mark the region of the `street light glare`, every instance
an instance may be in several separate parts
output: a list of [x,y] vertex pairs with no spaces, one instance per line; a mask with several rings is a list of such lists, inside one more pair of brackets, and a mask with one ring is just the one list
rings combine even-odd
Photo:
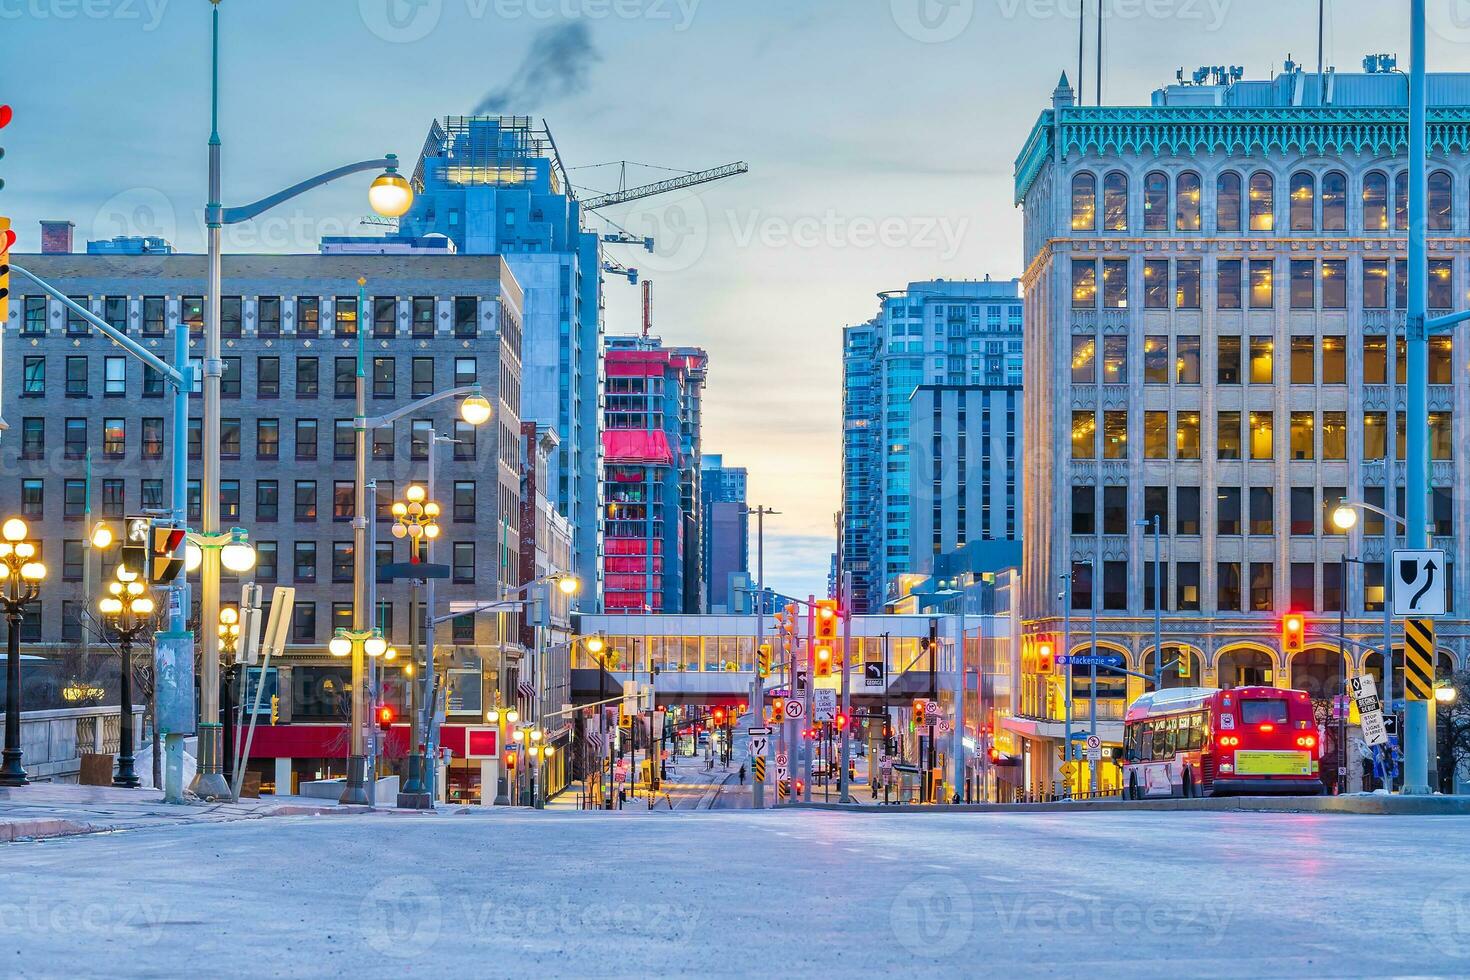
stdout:
[[197,570],[202,563],[203,554],[201,549],[195,544],[191,542],[186,545],[185,560],[185,565],[186,571],[191,572]]
[[376,177],[369,188],[368,194],[370,205],[377,214],[387,218],[399,218],[411,208],[414,197],[412,188],[408,181],[393,168]]
[[351,652],[352,642],[344,636],[336,635],[329,642],[328,647],[329,651],[333,656],[340,657],[347,657]]
[[586,644],[589,651],[594,654],[600,653],[604,648],[604,643],[600,638],[596,637],[589,638]]
[[1334,526],[1343,531],[1348,531],[1355,527],[1358,521],[1358,514],[1356,508],[1343,504],[1335,508],[1332,515]]
[[460,407],[461,419],[472,426],[482,425],[488,421],[493,413],[491,403],[482,395],[470,395],[463,400]]
[[369,656],[374,658],[382,656],[387,651],[387,642],[380,636],[373,635],[367,638],[364,642],[364,650]]
[[239,573],[251,570],[256,565],[256,554],[254,548],[247,543],[238,541],[224,546],[221,550],[221,562],[226,569]]
[[426,491],[422,485],[414,484],[408,487],[405,492],[406,499],[411,503],[419,503],[425,499]]
[[562,576],[558,582],[558,587],[563,594],[568,595],[574,595],[579,591],[580,583],[576,577],[572,576]]
[[92,546],[101,549],[105,549],[111,546],[113,539],[113,533],[110,527],[102,523],[98,523],[94,529],[91,539]]
[[17,542],[22,540],[28,535],[28,528],[24,520],[17,518],[9,518],[0,527],[0,534],[7,542]]

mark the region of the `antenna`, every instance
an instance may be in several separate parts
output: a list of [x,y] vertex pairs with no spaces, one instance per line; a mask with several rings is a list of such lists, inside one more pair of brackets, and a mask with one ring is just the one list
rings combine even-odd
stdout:
[[1102,105],[1103,89],[1103,0],[1098,0],[1097,17],[1096,73],[1096,103],[1099,107]]

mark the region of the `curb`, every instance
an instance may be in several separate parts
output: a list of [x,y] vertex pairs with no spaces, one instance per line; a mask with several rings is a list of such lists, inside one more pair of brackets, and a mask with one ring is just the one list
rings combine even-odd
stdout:
[[102,831],[109,828],[95,826],[62,819],[35,819],[0,822],[0,843],[29,839],[38,839],[85,834]]
[[791,803],[782,808],[882,814],[992,813],[997,814],[1062,813],[1080,814],[1147,811],[1198,812],[1319,813],[1337,815],[1470,815],[1470,796],[1394,796],[1363,794],[1337,797],[1240,797],[1138,801],[1105,800],[1023,804],[948,804],[928,806],[878,806],[832,803]]

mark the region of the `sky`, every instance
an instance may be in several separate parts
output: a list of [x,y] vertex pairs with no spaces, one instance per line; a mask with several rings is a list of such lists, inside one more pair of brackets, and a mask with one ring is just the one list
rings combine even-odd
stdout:
[[[877,293],[920,280],[1019,276],[1021,215],[1012,205],[1013,161],[1063,70],[1075,76],[1079,0],[222,0],[222,126],[226,205],[244,203],[343,163],[395,152],[411,167],[433,117],[468,113],[487,100],[510,98],[509,111],[546,118],[574,181],[593,191],[617,187],[619,169],[594,165],[627,159],[629,184],[740,160],[749,174],[606,211],[623,228],[658,239],[655,253],[611,245],[612,256],[653,281],[653,330],[668,343],[703,346],[710,354],[703,447],[749,469],[749,500],[782,512],[766,521],[767,584],[791,594],[824,593],[840,499],[841,329],[875,314]],[[36,251],[39,218],[70,218],[80,239],[159,233],[187,252],[201,250],[208,95],[208,0],[0,0],[0,101],[12,104],[16,119],[2,135],[0,213],[12,216],[22,251]],[[1308,0],[1104,0],[1104,100],[1116,104],[1147,104],[1149,92],[1202,64],[1243,64],[1248,78],[1270,77],[1288,55],[1315,64],[1318,3]],[[323,234],[368,233],[364,187],[350,179],[305,195],[263,221],[230,230],[230,251],[310,252]],[[1407,2],[1328,0],[1326,62],[1356,72],[1368,52],[1398,53],[1407,68]],[[1430,69],[1470,71],[1470,2],[1432,0]],[[639,289],[611,276],[605,284],[609,333],[637,332]],[[571,35],[577,64],[573,72],[537,72],[527,55]],[[1093,0],[1088,0],[1087,100],[1093,100]]]

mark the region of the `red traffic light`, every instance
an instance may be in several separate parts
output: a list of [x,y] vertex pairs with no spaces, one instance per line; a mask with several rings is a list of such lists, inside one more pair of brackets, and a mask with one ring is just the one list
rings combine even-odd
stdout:
[[723,708],[716,708],[713,713],[713,718],[716,724],[723,724],[725,717],[725,712]]
[[1282,648],[1284,653],[1292,653],[1299,652],[1304,649],[1306,620],[1303,614],[1289,612],[1282,617]]
[[1049,642],[1043,642],[1038,645],[1037,652],[1037,669],[1039,673],[1053,673],[1055,668],[1055,655],[1053,645]]
[[848,723],[848,719],[846,715],[839,713],[835,717],[835,726],[839,731],[844,730]]
[[396,719],[396,711],[393,706],[387,704],[378,706],[376,714],[378,724],[381,730],[386,731],[391,728]]

